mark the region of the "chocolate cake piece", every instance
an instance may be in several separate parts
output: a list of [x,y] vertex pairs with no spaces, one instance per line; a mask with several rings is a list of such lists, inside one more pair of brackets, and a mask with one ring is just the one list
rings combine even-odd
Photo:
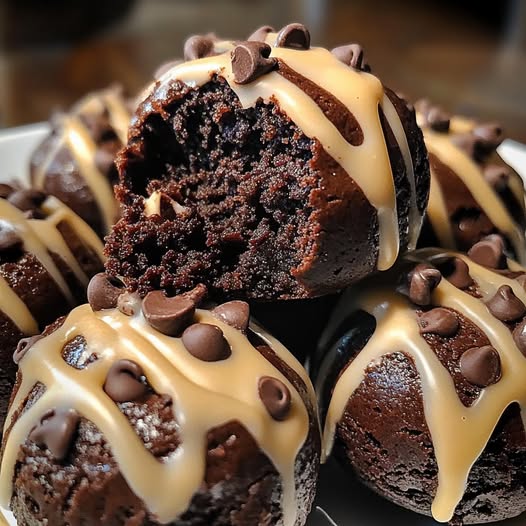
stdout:
[[13,354],[20,339],[38,334],[43,328],[85,300],[85,289],[90,277],[101,271],[103,264],[102,244],[94,231],[68,208],[56,199],[37,191],[16,189],[2,183],[0,190],[0,361],[0,425],[3,425],[10,394],[15,379],[16,365],[13,361]]
[[399,254],[415,246],[428,196],[429,178],[427,154],[413,112],[368,71],[359,46],[351,45],[331,51],[310,47],[309,31],[300,24],[290,24],[277,33],[261,30],[244,42],[220,41],[212,35],[191,38],[185,46],[185,63],[169,68],[153,86],[133,117],[128,142],[117,159],[120,181],[116,191],[124,213],[107,240],[108,273],[123,277],[128,287],[143,295],[157,287],[175,294],[202,282],[208,286],[213,297],[267,300],[302,299],[334,293],[374,270],[390,268]]
[[526,215],[524,183],[521,177],[497,155],[496,149],[505,138],[502,127],[495,123],[481,123],[457,116],[451,116],[442,109],[426,100],[416,102],[418,120],[422,127],[429,156],[432,180],[429,206],[419,242],[419,247],[436,246],[465,251],[489,234],[498,233],[505,239],[508,254],[526,264]]
[[453,525],[489,523],[515,517],[526,511],[526,434],[521,416],[526,400],[525,376],[526,372],[526,270],[503,256],[503,243],[492,237],[476,244],[471,251],[472,257],[436,249],[417,251],[384,276],[366,280],[346,293],[323,339],[316,364],[318,393],[325,416],[324,446],[367,485],[384,497],[404,507]]
[[117,181],[117,172],[114,162],[116,154],[126,142],[129,122],[131,114],[129,103],[124,97],[120,86],[113,87],[89,94],[77,103],[66,113],[55,114],[50,121],[51,131],[33,153],[30,163],[31,182],[34,187],[58,198],[68,206],[91,226],[102,237],[106,234],[117,219],[119,214],[118,206],[114,197],[113,186]]
[[11,507],[19,525],[96,526],[101,524],[147,526],[166,524],[174,526],[228,526],[304,525],[313,501],[320,458],[320,439],[314,390],[304,369],[275,339],[250,322],[249,304],[234,300],[209,309],[201,308],[206,289],[203,285],[180,296],[168,297],[161,291],[153,291],[142,300],[135,294],[124,292],[123,284],[99,274],[91,281],[88,292],[90,304],[79,307],[45,331],[44,335],[20,354],[20,368],[4,439],[0,491],[3,506]]

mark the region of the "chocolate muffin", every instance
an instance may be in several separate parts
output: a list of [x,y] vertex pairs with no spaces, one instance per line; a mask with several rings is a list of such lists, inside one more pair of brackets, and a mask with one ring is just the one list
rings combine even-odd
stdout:
[[309,32],[302,24],[290,24],[277,33],[262,27],[245,42],[221,41],[210,35],[192,38],[185,44],[185,63],[169,68],[153,86],[133,117],[128,142],[117,158],[120,182],[116,192],[124,212],[107,241],[108,273],[123,277],[127,286],[143,295],[158,287],[175,294],[205,282],[212,296],[262,300],[305,299],[335,292],[376,269],[388,269],[400,254],[415,245],[428,196],[429,176],[425,147],[413,112],[371,73],[358,44],[343,46],[330,51],[311,47]]
[[496,149],[504,139],[504,133],[500,125],[493,123],[480,123],[456,116],[452,117],[439,107],[424,100],[416,104],[418,120],[422,127],[429,156],[431,171],[431,190],[428,211],[418,246],[436,246],[465,251],[488,234],[498,233],[505,239],[508,253],[522,263],[526,263],[526,217],[524,183],[520,176],[497,155]]
[[249,321],[249,305],[238,300],[207,309],[198,308],[206,291],[204,285],[174,298],[154,290],[142,300],[136,294],[124,293],[120,284],[100,273],[91,282],[87,292],[91,304],[79,307],[45,331],[42,337],[19,353],[20,368],[4,440],[0,488],[2,505],[11,507],[19,526],[34,525],[180,525],[207,526],[304,525],[314,496],[320,453],[320,440],[314,391],[305,371],[280,343]]
[[331,451],[367,485],[391,501],[422,514],[431,515],[438,521],[457,525],[487,523],[518,516],[526,510],[526,437],[521,412],[526,402],[526,314],[525,269],[504,257],[502,241],[493,236],[474,245],[469,256],[433,249],[416,252],[385,275],[367,280],[347,292],[323,339],[324,357],[318,361],[317,386],[326,417],[324,443],[327,452]]
[[54,198],[37,191],[15,189],[8,185],[0,184],[0,396],[0,425],[3,425],[10,393],[14,383],[16,366],[12,358],[20,338],[36,335],[47,325],[66,313],[74,306],[85,301],[85,289],[90,277],[103,269],[102,244],[93,230],[67,207]]
[[130,115],[130,110],[120,88],[114,86],[107,89],[89,94],[81,100],[67,113],[55,114],[50,122],[52,130],[34,152],[30,164],[31,182],[34,187],[58,198],[68,206],[91,226],[101,237],[105,235],[117,219],[119,214],[118,206],[114,197],[113,187],[117,179],[117,173],[114,163],[115,156],[126,141]]

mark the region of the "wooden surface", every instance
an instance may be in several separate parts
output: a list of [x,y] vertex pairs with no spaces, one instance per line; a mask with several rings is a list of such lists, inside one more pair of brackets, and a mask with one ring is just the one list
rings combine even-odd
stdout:
[[412,97],[428,96],[454,110],[501,122],[511,136],[526,143],[526,1],[492,3],[492,10],[482,14],[476,2],[431,1],[321,0],[118,0],[119,9],[108,10],[95,7],[104,0],[67,2],[55,0],[46,2],[46,11],[37,0],[4,0],[0,6],[0,82],[0,126],[12,126],[45,119],[54,108],[66,107],[87,91],[118,81],[131,93],[139,92],[159,63],[180,56],[185,36],[213,30],[220,35],[242,38],[264,22],[279,27],[292,20],[309,23],[315,43],[331,46],[356,40],[364,46],[373,69],[388,85]]

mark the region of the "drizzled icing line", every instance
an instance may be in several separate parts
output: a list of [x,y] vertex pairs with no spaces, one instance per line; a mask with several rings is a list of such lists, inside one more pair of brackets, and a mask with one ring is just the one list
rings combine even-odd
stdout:
[[[481,167],[464,151],[452,142],[451,136],[472,131],[476,124],[472,121],[457,117],[451,120],[449,133],[437,132],[427,127],[423,127],[424,138],[428,151],[434,155],[444,164],[452,170],[467,188],[482,210],[493,224],[499,230],[511,241],[516,257],[526,264],[526,244],[522,228],[514,219],[498,195],[485,178]],[[431,164],[431,173],[432,181],[431,185],[430,204],[427,216],[442,246],[453,249],[458,248],[454,239],[447,210],[438,177]],[[524,208],[524,189],[519,178],[511,177],[509,186],[519,204]],[[418,121],[422,124],[423,118],[419,114]]]
[[[330,335],[352,313],[362,309],[376,319],[377,326],[369,341],[338,379],[329,405],[323,439],[326,455],[331,451],[338,423],[341,419],[349,399],[362,382],[367,368],[385,356],[399,350],[413,359],[420,377],[426,421],[432,440],[438,467],[438,488],[432,506],[432,515],[440,522],[449,522],[463,496],[471,468],[485,448],[501,416],[510,404],[518,402],[523,409],[526,405],[526,390],[523,385],[526,372],[526,360],[516,345],[509,328],[490,313],[484,302],[493,296],[501,285],[509,285],[520,300],[526,304],[526,292],[518,282],[479,265],[461,254],[431,250],[416,252],[410,259],[416,262],[435,261],[448,257],[459,257],[468,265],[470,274],[482,295],[482,301],[455,287],[444,278],[432,293],[432,305],[453,309],[482,329],[494,349],[499,353],[502,366],[502,378],[495,384],[483,389],[479,397],[470,407],[466,407],[458,397],[452,377],[421,334],[415,308],[405,296],[395,292],[393,283],[367,284],[354,288],[343,298],[337,315],[325,335]],[[333,347],[323,362],[319,382],[335,357],[337,347]],[[526,270],[514,263],[509,266],[515,271]]]
[[[286,377],[261,355],[241,332],[220,321],[208,311],[196,310],[195,321],[219,326],[233,351],[229,358],[218,362],[205,362],[194,357],[185,348],[180,338],[165,336],[152,328],[146,321],[139,306],[130,318],[116,309],[93,312],[88,304],[74,309],[60,328],[35,344],[20,363],[21,384],[6,420],[6,431],[15,413],[38,381],[46,386],[46,391],[38,401],[19,418],[12,428],[7,439],[0,472],[0,503],[8,507],[11,498],[13,474],[19,448],[42,415],[52,408],[73,408],[99,428],[110,446],[120,470],[130,487],[162,524],[170,522],[185,510],[204,479],[207,433],[213,428],[235,419],[245,426],[281,475],[283,491],[283,518],[285,526],[294,526],[297,514],[295,475],[296,459],[309,433],[309,415],[301,397]],[[161,463],[145,447],[118,406],[102,390],[109,368],[120,359],[132,360],[141,366],[148,381],[155,392],[171,396],[181,442],[176,453]],[[270,417],[258,394],[258,380],[265,376],[277,378],[289,388],[293,400],[287,419],[278,422]],[[64,361],[61,352],[67,342],[80,335],[85,338],[87,355],[96,354],[98,359],[82,370],[74,369]],[[287,365],[297,372],[308,387],[310,382],[298,362],[285,349],[255,325],[255,331]],[[225,382],[225,378],[236,378],[236,382]],[[309,391],[315,404],[312,386]]]
[[[53,197],[48,197],[41,207],[42,211],[48,215],[45,219],[27,219],[20,210],[4,199],[0,199],[0,221],[7,223],[16,231],[23,243],[24,250],[34,256],[48,273],[71,305],[76,304],[72,293],[59,269],[49,254],[54,253],[61,257],[74,273],[80,283],[86,286],[89,280],[64,240],[57,227],[61,223],[66,223],[72,228],[82,241],[96,253],[103,262],[103,245],[96,235],[87,224],[62,203]],[[31,335],[38,333],[38,324],[28,308],[10,287],[6,279],[0,276],[0,310],[11,319],[24,335]]]
[[378,214],[380,246],[377,265],[381,271],[390,268],[398,256],[400,239],[396,205],[396,193],[387,146],[379,115],[379,107],[383,111],[396,139],[406,167],[406,174],[411,188],[410,219],[408,236],[410,245],[414,245],[422,219],[417,207],[414,171],[406,136],[399,116],[386,95],[382,84],[375,76],[355,70],[342,63],[326,49],[314,48],[299,50],[274,46],[277,37],[276,33],[268,33],[267,43],[272,45],[270,57],[279,59],[295,72],[336,97],[354,116],[364,132],[364,142],[358,146],[350,145],[317,104],[300,88],[274,70],[247,84],[235,83],[230,54],[236,42],[224,41],[214,43],[215,51],[218,55],[176,65],[161,76],[159,83],[152,86],[145,96],[155,93],[155,100],[163,101],[173,81],[181,81],[193,88],[206,84],[214,74],[223,77],[238,97],[242,108],[254,107],[258,100],[277,101],[281,110],[298,126],[307,137],[318,140],[324,149],[354,180]]
[[118,216],[118,207],[114,198],[112,186],[107,178],[95,164],[95,153],[98,148],[87,127],[79,117],[84,114],[101,113],[107,108],[110,122],[121,142],[126,144],[130,113],[116,88],[111,88],[88,95],[74,106],[70,112],[61,116],[59,128],[59,136],[46,156],[36,169],[34,182],[35,188],[44,189],[46,173],[56,155],[62,148],[67,147],[79,169],[80,175],[86,182],[101,212],[106,232],[108,232]]

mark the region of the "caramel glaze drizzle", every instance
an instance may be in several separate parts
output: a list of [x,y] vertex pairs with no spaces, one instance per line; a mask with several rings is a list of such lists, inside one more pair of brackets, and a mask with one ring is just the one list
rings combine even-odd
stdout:
[[[368,366],[394,351],[402,351],[413,359],[421,380],[425,416],[432,439],[438,467],[438,487],[432,507],[433,517],[440,522],[448,522],[453,516],[456,507],[462,499],[471,468],[486,446],[500,418],[507,407],[515,401],[526,408],[526,359],[517,347],[508,327],[491,314],[484,302],[491,298],[501,285],[509,285],[520,300],[526,304],[526,292],[518,282],[477,264],[462,254],[426,248],[411,255],[411,261],[432,263],[447,257],[461,258],[469,266],[469,273],[482,297],[478,299],[452,285],[443,278],[432,294],[431,304],[456,310],[480,328],[501,357],[502,378],[495,384],[483,389],[479,397],[470,407],[466,407],[459,399],[451,376],[420,333],[415,307],[405,296],[395,291],[396,284],[377,277],[349,290],[341,302],[340,306],[325,335],[326,339],[353,312],[362,310],[374,316],[377,326],[369,341],[337,381],[329,406],[324,433],[324,448],[327,455],[331,451],[337,426],[343,414],[348,401],[363,379]],[[332,348],[324,360],[319,379],[334,360],[336,349]],[[524,268],[510,261],[509,270],[525,272]]]
[[210,81],[214,74],[224,78],[238,97],[243,108],[253,107],[259,100],[277,102],[280,108],[302,131],[307,137],[317,139],[328,154],[340,164],[361,189],[378,214],[380,244],[377,265],[381,271],[391,267],[399,255],[400,232],[398,226],[394,180],[385,138],[379,115],[381,108],[395,137],[403,157],[411,190],[410,218],[408,235],[410,248],[414,248],[421,227],[422,219],[417,207],[414,171],[407,138],[400,119],[393,105],[387,96],[379,79],[371,74],[356,70],[342,63],[326,49],[312,47],[306,51],[275,46],[277,33],[269,33],[266,40],[271,47],[270,57],[275,57],[292,70],[331,94],[344,105],[362,127],[364,138],[362,143],[356,146],[349,143],[314,100],[298,86],[274,70],[247,84],[235,83],[230,54],[236,43],[229,41],[215,42],[214,48],[217,55],[176,65],[161,76],[159,82],[144,93],[145,98],[155,90],[156,100],[163,101],[174,81],[178,80],[192,87],[199,87]]
[[65,147],[70,151],[81,175],[84,179],[93,195],[101,212],[107,233],[118,217],[118,207],[114,197],[112,185],[96,165],[95,158],[97,146],[88,129],[80,117],[85,114],[101,113],[107,109],[110,122],[121,142],[125,144],[127,140],[127,133],[130,117],[130,113],[117,87],[112,87],[105,90],[88,95],[73,106],[69,113],[64,114],[60,117],[59,130],[60,135],[36,171],[34,182],[35,188],[44,189],[46,172],[58,152]]
[[[14,469],[19,448],[44,413],[52,408],[72,408],[97,426],[108,442],[119,468],[130,487],[162,524],[172,521],[185,510],[204,479],[206,439],[209,430],[233,420],[239,421],[250,432],[281,475],[283,487],[283,525],[293,526],[296,521],[297,510],[295,482],[296,458],[308,435],[309,417],[301,397],[290,382],[252,346],[244,334],[224,323],[205,310],[197,310],[194,321],[215,325],[221,329],[232,350],[230,358],[216,362],[206,362],[191,355],[185,348],[180,338],[165,336],[151,327],[141,313],[140,300],[136,298],[132,316],[125,316],[117,308],[94,312],[89,305],[77,306],[58,330],[34,344],[20,363],[21,383],[6,420],[6,431],[16,411],[23,403],[37,382],[46,385],[45,394],[14,423],[6,442],[0,472],[0,505],[8,507],[11,499]],[[176,453],[164,462],[159,462],[146,448],[116,404],[102,389],[110,366],[120,359],[132,360],[141,366],[149,383],[156,392],[172,397],[181,443]],[[271,419],[258,394],[258,380],[266,375],[280,380],[290,389],[292,404],[287,418],[282,421]],[[87,340],[86,357],[95,354],[98,359],[82,370],[74,369],[65,362],[61,353],[65,344],[80,334]],[[253,323],[250,328],[270,346],[277,355],[303,379],[315,408],[315,397],[311,382],[301,365],[285,348]],[[236,382],[227,382],[224,378],[235,378]]]
[[[450,124],[450,128],[448,133],[434,131],[428,127],[423,127],[424,138],[428,151],[433,154],[456,174],[468,189],[489,219],[511,242],[515,253],[522,263],[526,264],[526,243],[521,226],[517,224],[499,196],[484,177],[482,167],[478,164],[463,150],[452,142],[451,137],[457,134],[471,132],[477,124],[470,120],[459,117],[453,117]],[[441,186],[436,174],[431,165],[431,187],[429,204],[427,216],[442,247],[452,249],[457,249]],[[520,177],[510,177],[509,186],[517,201],[524,207],[524,187]],[[419,114],[418,118],[419,124],[424,121]]]
[[[81,240],[99,256],[100,260],[104,262],[103,246],[99,238],[89,226],[66,206],[54,197],[48,197],[40,209],[46,215],[45,219],[27,219],[21,211],[6,200],[0,198],[0,223],[8,224],[9,228],[13,228],[22,241],[24,251],[34,255],[58,286],[66,299],[72,306],[76,303],[64,278],[50,254],[54,253],[61,257],[82,284],[87,286],[89,278],[82,269],[58,229],[58,225],[65,222],[74,230]],[[10,287],[7,280],[0,275],[0,310],[11,319],[24,335],[33,335],[39,332],[38,324],[27,306]]]

